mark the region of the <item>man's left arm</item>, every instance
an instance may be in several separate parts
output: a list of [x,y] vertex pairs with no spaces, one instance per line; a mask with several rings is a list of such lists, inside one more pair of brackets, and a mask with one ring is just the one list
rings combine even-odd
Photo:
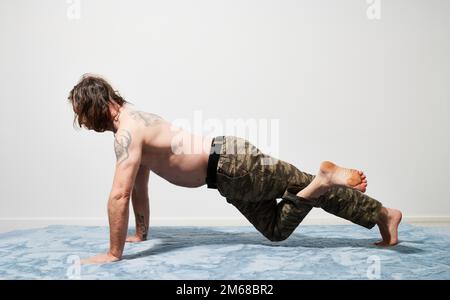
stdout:
[[83,263],[103,263],[116,261],[121,259],[125,243],[127,233],[129,216],[129,206],[130,198],[133,188],[135,179],[140,166],[142,149],[140,142],[130,131],[121,128],[115,135],[114,147],[117,159],[113,184],[108,203],[108,214],[110,230],[110,248],[108,253],[99,255],[83,261]]

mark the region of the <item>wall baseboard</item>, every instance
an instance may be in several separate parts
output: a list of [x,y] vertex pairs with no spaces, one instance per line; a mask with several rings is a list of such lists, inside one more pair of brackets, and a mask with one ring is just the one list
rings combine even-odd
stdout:
[[[93,226],[108,226],[108,222],[107,218],[0,218],[0,232],[4,232],[13,230],[22,229],[37,228],[52,225],[70,225]],[[202,218],[152,218],[150,226],[236,226],[252,226],[244,217],[238,218]],[[431,216],[404,216],[403,222],[416,225],[431,226],[441,226],[450,224],[450,215]],[[350,222],[340,218],[334,217],[323,218],[311,216],[303,221],[301,225],[330,225],[351,224]],[[134,220],[130,218],[130,225],[134,224]]]

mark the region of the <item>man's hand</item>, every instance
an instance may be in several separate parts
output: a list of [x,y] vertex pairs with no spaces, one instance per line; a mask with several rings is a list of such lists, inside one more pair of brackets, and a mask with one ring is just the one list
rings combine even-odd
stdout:
[[127,236],[126,241],[126,242],[133,243],[141,242],[147,240],[145,239],[144,239],[136,235],[130,235],[132,236]]
[[115,262],[121,260],[109,253],[105,253],[107,254],[100,254],[90,258],[80,260],[82,265],[89,264],[101,264]]

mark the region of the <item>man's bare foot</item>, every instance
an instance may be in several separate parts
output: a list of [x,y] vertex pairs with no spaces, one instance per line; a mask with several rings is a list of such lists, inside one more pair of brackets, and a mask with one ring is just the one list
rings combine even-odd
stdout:
[[379,228],[382,238],[382,240],[375,243],[378,246],[392,246],[398,244],[398,227],[400,223],[402,218],[402,214],[399,210],[382,207],[377,224]]
[[320,168],[319,174],[317,176],[321,178],[324,185],[331,187],[332,186],[343,186],[352,188],[360,191],[365,193],[367,186],[367,181],[366,177],[362,171],[340,167],[329,161],[325,161],[321,163]]

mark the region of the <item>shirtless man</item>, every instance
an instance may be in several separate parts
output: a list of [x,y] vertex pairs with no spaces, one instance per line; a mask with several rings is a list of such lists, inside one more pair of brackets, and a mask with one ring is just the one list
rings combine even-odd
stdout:
[[[149,204],[148,187],[150,170],[175,185],[193,188],[205,185],[209,188],[215,188],[249,220],[261,234],[272,241],[282,241],[291,234],[313,207],[320,207],[326,211],[368,228],[378,225],[382,239],[377,245],[390,246],[398,243],[398,227],[402,216],[400,211],[383,207],[380,202],[366,195],[367,180],[362,171],[340,167],[328,161],[323,162],[315,176],[300,171],[293,165],[265,154],[245,139],[231,136],[206,137],[194,135],[179,128],[157,115],[136,110],[127,102],[102,78],[86,74],[70,93],[69,101],[72,105],[78,125],[99,132],[110,131],[114,133],[114,148],[117,158],[113,183],[108,202],[108,211],[110,230],[110,250],[106,253],[82,261],[85,263],[105,263],[121,260],[125,242],[138,242],[148,239],[149,221]],[[127,237],[130,198],[132,203],[136,220],[136,234]],[[276,199],[282,199],[278,204]]]

